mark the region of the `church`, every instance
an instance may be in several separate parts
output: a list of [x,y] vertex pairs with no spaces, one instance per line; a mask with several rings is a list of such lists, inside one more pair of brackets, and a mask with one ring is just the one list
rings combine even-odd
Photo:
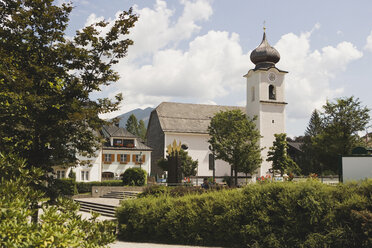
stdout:
[[[161,158],[166,156],[167,146],[175,140],[178,144],[180,141],[193,159],[198,161],[197,176],[192,179],[201,182],[201,178],[213,176],[213,170],[209,164],[209,157],[211,153],[208,141],[209,137],[207,129],[211,119],[217,112],[235,109],[240,109],[250,117],[257,116],[256,125],[262,137],[259,142],[261,148],[264,148],[261,153],[263,161],[261,166],[252,178],[254,181],[256,176],[264,176],[268,174],[271,167],[271,162],[266,161],[268,149],[272,146],[274,139],[274,134],[285,132],[285,86],[284,79],[287,72],[277,68],[276,64],[280,59],[280,53],[268,43],[265,30],[261,44],[257,48],[253,50],[250,56],[251,61],[255,64],[254,68],[249,70],[244,76],[246,79],[246,107],[209,105],[164,102],[157,106],[151,113],[146,137],[147,141],[147,145],[153,149],[151,156],[151,175],[160,177],[163,171],[157,166],[156,162]],[[215,164],[215,174],[217,182],[222,181],[223,178],[230,175],[230,166],[226,162],[217,160]]]

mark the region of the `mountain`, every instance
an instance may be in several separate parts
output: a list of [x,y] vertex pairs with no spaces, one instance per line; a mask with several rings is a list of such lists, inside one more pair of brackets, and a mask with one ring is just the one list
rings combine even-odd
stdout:
[[154,109],[149,107],[145,109],[141,109],[139,108],[120,115],[116,117],[116,118],[120,119],[119,124],[120,127],[124,127],[125,129],[126,123],[130,115],[134,114],[139,122],[139,120],[143,120],[145,123],[146,129],[148,124],[151,111]]

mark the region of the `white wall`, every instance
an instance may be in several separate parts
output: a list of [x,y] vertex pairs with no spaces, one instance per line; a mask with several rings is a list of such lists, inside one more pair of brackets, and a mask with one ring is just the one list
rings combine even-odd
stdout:
[[344,182],[352,180],[360,180],[368,178],[372,178],[372,158],[371,156],[369,157],[342,157],[342,162],[343,182]]
[[[211,153],[209,150],[209,142],[208,144],[209,135],[205,134],[185,134],[169,133],[165,133],[165,142],[164,153],[165,155],[167,150],[166,146],[173,143],[175,139],[179,145],[180,140],[182,144],[186,144],[188,147],[187,153],[195,160],[198,160],[198,172],[197,176],[206,177],[213,177],[213,170],[209,170],[209,154]],[[230,175],[230,165],[222,160],[218,160],[215,162],[216,168],[216,176],[225,176]]]

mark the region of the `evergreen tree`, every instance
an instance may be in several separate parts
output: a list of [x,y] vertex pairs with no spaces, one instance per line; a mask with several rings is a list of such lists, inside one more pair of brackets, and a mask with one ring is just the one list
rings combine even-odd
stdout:
[[136,116],[133,114],[131,114],[127,121],[126,126],[127,131],[134,135],[138,136],[138,129],[139,131],[138,122]]
[[323,130],[323,122],[319,113],[320,112],[315,109],[312,114],[309,122],[308,126],[305,131],[305,134],[301,148],[303,152],[303,155],[299,164],[303,174],[307,175],[311,173],[321,173],[321,165],[318,157],[318,153],[315,150],[312,143],[315,137],[320,134]]
[[145,126],[145,124],[143,120],[140,120],[138,124],[138,136],[144,141],[146,137],[146,134],[147,130]]
[[233,170],[235,173],[234,177],[235,179],[235,185],[237,185],[237,174],[239,171],[252,174],[260,165],[262,160],[260,154],[261,150],[258,143],[260,136],[261,138],[259,131],[257,130],[254,122],[256,118],[251,119],[244,114],[241,110],[230,110],[232,111],[218,112],[211,120],[208,130],[210,137],[208,141],[211,145],[212,150],[215,154],[217,159],[222,159],[231,165],[231,177],[233,177]]
[[272,161],[272,169],[275,171],[280,171],[281,177],[285,173],[299,173],[299,168],[295,162],[288,156],[287,151],[288,147],[286,139],[286,134],[284,133],[280,133],[282,134],[275,134],[275,139],[273,143],[273,146],[269,148],[267,161]]
[[[101,87],[119,79],[118,75],[111,67],[121,59],[126,56],[128,47],[133,43],[127,36],[137,19],[131,9],[120,14],[112,26],[104,20],[88,26],[76,32],[75,38],[67,39],[65,33],[69,19],[69,15],[73,7],[70,3],[65,3],[60,6],[54,5],[54,0],[21,0],[17,1],[5,0],[0,2],[0,147],[0,151],[7,154],[12,152],[27,160],[27,165],[41,168],[45,171],[51,171],[53,165],[71,165],[77,162],[77,153],[93,154],[100,144],[99,139],[93,132],[102,127],[103,122],[97,115],[117,110],[122,98],[120,94],[116,96],[114,101],[107,98],[92,100],[89,94],[95,91],[100,91]],[[108,32],[103,34],[99,31],[106,27]]]

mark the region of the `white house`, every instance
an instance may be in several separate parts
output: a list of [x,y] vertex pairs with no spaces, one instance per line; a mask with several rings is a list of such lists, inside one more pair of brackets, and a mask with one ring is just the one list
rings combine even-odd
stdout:
[[135,136],[123,128],[115,126],[102,126],[101,134],[105,141],[102,145],[101,149],[97,152],[95,156],[91,158],[83,157],[79,157],[79,160],[85,162],[73,168],[62,168],[57,166],[53,168],[57,178],[66,178],[70,172],[71,169],[76,173],[76,181],[99,181],[119,179],[121,174],[123,174],[126,169],[134,167],[139,167],[145,170],[150,176],[151,166],[151,155],[152,149],[141,142],[138,137]]
[[[272,146],[274,139],[274,133],[285,133],[285,109],[286,103],[284,94],[285,90],[284,77],[287,72],[276,68],[275,64],[280,60],[280,56],[277,50],[268,44],[265,32],[261,43],[251,54],[251,61],[255,64],[255,68],[251,69],[244,76],[247,80],[247,98],[246,107],[221,106],[211,105],[176,103],[164,102],[151,112],[147,133],[147,144],[154,149],[152,155],[152,174],[158,176],[162,173],[161,169],[157,167],[156,162],[159,159],[166,156],[167,146],[175,140],[187,146],[189,155],[195,160],[199,161],[197,177],[211,177],[213,172],[209,166],[209,155],[210,153],[208,140],[209,136],[207,130],[211,119],[216,112],[234,109],[240,109],[250,117],[257,116],[256,125],[262,137],[259,142],[262,149],[264,148],[261,154],[263,162],[257,173],[258,176],[264,176],[269,173],[271,167],[271,163],[266,161],[268,148]],[[224,176],[230,175],[230,166],[223,161],[216,161],[216,178],[220,179]]]

